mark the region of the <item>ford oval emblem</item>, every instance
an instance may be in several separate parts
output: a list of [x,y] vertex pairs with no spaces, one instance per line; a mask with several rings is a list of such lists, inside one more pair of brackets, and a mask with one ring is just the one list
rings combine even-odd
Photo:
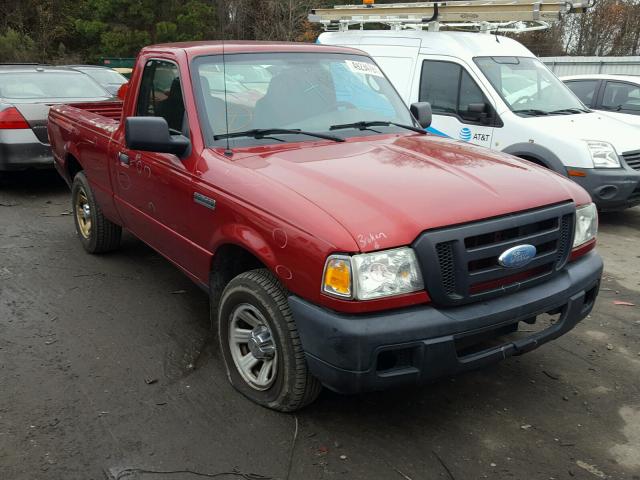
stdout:
[[501,254],[498,258],[498,263],[502,266],[508,268],[520,268],[530,263],[532,259],[536,256],[537,250],[535,246],[527,244],[522,245],[518,245],[508,249]]

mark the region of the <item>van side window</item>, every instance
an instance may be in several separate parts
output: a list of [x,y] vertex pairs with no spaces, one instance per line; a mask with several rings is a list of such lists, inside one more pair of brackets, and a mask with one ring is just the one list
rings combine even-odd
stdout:
[[185,109],[183,99],[178,67],[171,62],[158,60],[149,60],[145,66],[142,78],[136,111],[137,116],[159,116],[165,118],[171,130],[182,132],[185,125]]
[[469,105],[476,104],[489,103],[480,88],[467,71],[458,64],[452,62],[425,60],[422,67],[419,96],[419,100],[430,102],[434,114],[453,114],[469,122],[477,122],[477,116],[470,118],[468,111]]
[[574,80],[565,82],[568,88],[587,106],[592,106],[595,92],[599,82],[598,80],[580,80],[572,81]]
[[458,65],[450,62],[436,61],[424,61],[422,67],[419,96],[419,101],[425,101],[430,103],[433,113],[457,113],[458,90],[461,67]]

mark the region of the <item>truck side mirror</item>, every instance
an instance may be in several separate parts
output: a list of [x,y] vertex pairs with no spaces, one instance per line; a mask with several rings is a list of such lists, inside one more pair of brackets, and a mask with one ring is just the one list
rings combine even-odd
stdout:
[[431,106],[429,102],[415,102],[410,107],[410,111],[414,117],[423,128],[426,128],[430,126],[432,121],[432,113]]
[[189,139],[182,135],[171,135],[166,119],[162,117],[144,116],[139,117],[129,117],[125,119],[125,142],[128,149],[162,153],[170,153],[179,157],[183,155],[189,147],[190,143]]

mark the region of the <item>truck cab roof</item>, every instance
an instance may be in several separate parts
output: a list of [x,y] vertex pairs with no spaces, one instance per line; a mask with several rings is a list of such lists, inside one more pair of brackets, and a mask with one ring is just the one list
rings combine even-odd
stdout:
[[316,52],[361,54],[362,52],[352,48],[329,45],[322,45],[306,43],[298,43],[263,41],[196,41],[192,42],[181,42],[160,44],[148,46],[141,50],[141,54],[152,52],[184,52],[191,58],[204,55],[230,54],[245,53],[284,52],[306,52],[311,53]]

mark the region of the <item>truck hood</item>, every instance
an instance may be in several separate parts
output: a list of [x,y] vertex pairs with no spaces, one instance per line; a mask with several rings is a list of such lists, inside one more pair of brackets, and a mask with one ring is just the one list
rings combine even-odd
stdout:
[[565,201],[581,204],[590,202],[588,194],[579,186],[555,173],[508,155],[434,136],[407,135],[351,139],[344,143],[305,143],[305,148],[300,148],[300,144],[290,144],[262,150],[260,154],[238,155],[234,163],[251,169],[258,174],[279,183],[315,204],[342,225],[353,237],[362,252],[410,244],[424,230],[475,221]]
[[640,141],[637,128],[619,120],[598,112],[564,115],[554,115],[535,117],[526,117],[522,119],[527,125],[540,131],[544,138],[548,137],[550,132],[557,132],[565,139],[571,139],[582,142],[584,140],[599,140],[611,143],[619,154],[626,152],[640,149]]

